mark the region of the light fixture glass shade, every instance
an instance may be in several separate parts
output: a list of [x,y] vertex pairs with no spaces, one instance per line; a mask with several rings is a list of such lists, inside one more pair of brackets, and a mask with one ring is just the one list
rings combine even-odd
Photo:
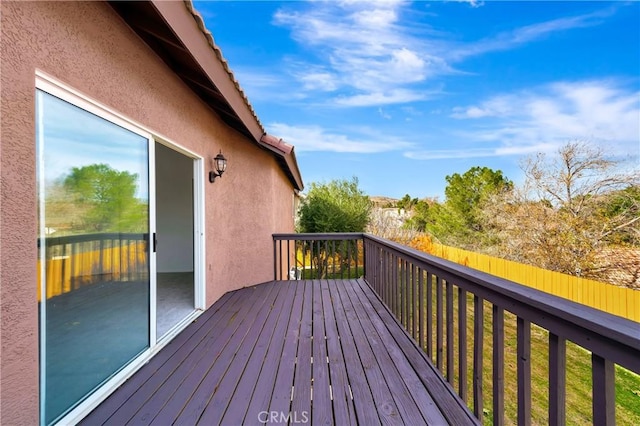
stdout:
[[220,176],[226,169],[227,163],[227,162],[226,158],[222,155],[221,150],[220,152],[214,159],[214,163],[216,171]]

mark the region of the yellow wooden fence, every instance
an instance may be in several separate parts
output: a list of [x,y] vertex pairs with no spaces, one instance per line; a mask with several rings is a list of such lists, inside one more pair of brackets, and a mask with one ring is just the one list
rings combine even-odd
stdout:
[[426,239],[418,237],[410,244],[415,248],[433,255],[530,287],[561,297],[638,322],[640,322],[640,291],[597,281],[573,276],[499,258],[434,243]]
[[[46,283],[46,299],[76,290],[82,287],[104,281],[126,281],[142,279],[148,276],[147,263],[147,249],[145,241],[130,241],[123,244],[118,244],[100,249],[54,256],[50,256],[46,261],[45,269]],[[37,273],[38,302],[40,300],[41,273]],[[38,260],[37,264],[38,272],[42,261]]]

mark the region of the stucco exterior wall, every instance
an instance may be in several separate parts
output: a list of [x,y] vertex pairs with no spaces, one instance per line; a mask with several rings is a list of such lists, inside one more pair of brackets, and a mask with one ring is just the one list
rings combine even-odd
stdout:
[[293,231],[292,204],[292,186],[273,157],[224,124],[124,23],[108,5],[102,3],[18,2],[1,2],[1,96],[1,183],[0,270],[1,344],[0,423],[15,425],[38,424],[38,315],[36,295],[36,266],[37,206],[35,172],[35,70],[41,70],[76,90],[174,142],[210,160],[221,148],[228,160],[227,172],[212,184],[205,182],[207,307],[229,290],[266,281],[273,277],[271,233]]

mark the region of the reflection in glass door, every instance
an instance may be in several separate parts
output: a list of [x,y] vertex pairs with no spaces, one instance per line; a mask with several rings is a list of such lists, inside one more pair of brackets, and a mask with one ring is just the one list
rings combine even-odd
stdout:
[[41,397],[44,423],[51,424],[74,407],[141,353],[150,346],[150,276],[149,163],[150,137],[107,113],[78,100],[79,107],[38,89],[37,94],[37,125],[39,209],[39,300],[41,316]]

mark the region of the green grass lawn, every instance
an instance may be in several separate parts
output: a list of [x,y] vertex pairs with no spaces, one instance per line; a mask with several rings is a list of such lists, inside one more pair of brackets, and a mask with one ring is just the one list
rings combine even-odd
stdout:
[[[592,423],[591,372],[591,353],[569,341],[566,350],[566,419],[568,425],[582,425]],[[532,424],[548,424],[548,332],[540,327],[533,325],[531,331],[531,379],[532,399],[531,406]],[[505,381],[504,403],[505,407],[505,425],[517,425],[517,387],[516,316],[505,311]],[[640,376],[616,366],[616,420],[618,425],[640,425]],[[492,423],[492,305],[486,301],[484,305],[483,368],[483,393],[484,423],[488,424]],[[467,399],[469,407],[473,408],[472,378],[473,356],[473,296],[467,294],[467,345],[468,384],[469,394]],[[458,302],[457,288],[454,286],[454,322],[451,326],[454,334],[454,388],[458,391]],[[433,293],[433,360],[435,365],[435,319],[436,309],[434,284]],[[443,372],[446,372],[446,307],[445,314]],[[423,308],[426,316],[426,299]],[[408,330],[412,332],[410,323]]]
[[330,265],[324,277],[320,277],[316,269],[307,269],[303,270],[301,275],[301,279],[353,279],[358,278],[364,275],[364,267],[362,266],[357,267],[353,266],[349,268],[345,267],[341,270],[337,265],[335,269]]

